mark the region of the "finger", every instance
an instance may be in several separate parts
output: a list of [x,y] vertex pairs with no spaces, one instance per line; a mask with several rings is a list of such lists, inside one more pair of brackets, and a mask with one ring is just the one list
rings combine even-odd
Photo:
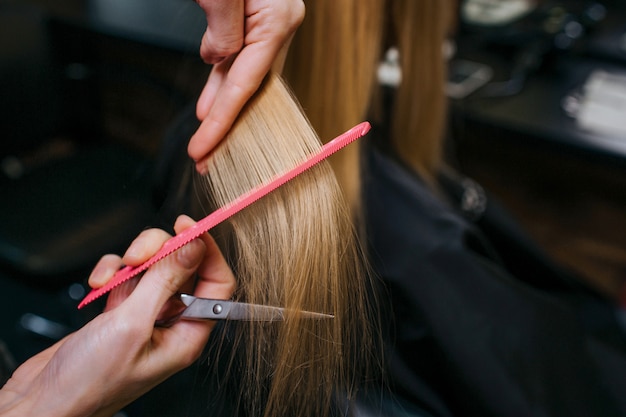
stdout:
[[287,48],[294,32],[304,19],[305,7],[303,2],[293,2],[288,5],[278,2],[269,7],[246,6],[246,31],[244,48],[235,56],[231,56],[232,63],[228,60],[215,65],[197,104],[197,114],[202,123],[198,131],[189,142],[188,151],[190,157],[195,160],[198,171],[203,173],[204,164],[202,160],[224,137],[245,104],[256,91],[274,63],[278,70],[282,69]]
[[[176,220],[174,226],[174,230],[177,235],[196,224],[196,221],[190,217],[185,215],[180,215]],[[188,280],[181,288],[181,292],[190,294],[193,293],[194,287],[194,280]]]
[[236,278],[214,239],[207,233],[200,237],[203,241],[206,247],[206,253],[204,258],[197,271],[198,278],[194,295],[198,297],[221,299],[227,299],[231,298],[236,287]]
[[[196,286],[195,295],[201,297],[223,299],[227,299],[231,297],[236,285],[234,274],[225,259],[219,247],[215,241],[208,233],[205,233],[198,238],[204,242],[206,250],[201,263],[197,270],[198,280]],[[177,219],[174,229],[178,234],[197,223],[188,216],[182,215]],[[189,292],[193,289],[189,287]]]
[[165,231],[158,229],[148,229],[139,234],[131,244],[122,258],[123,263],[126,265],[136,266],[141,264],[154,255],[171,236]]
[[132,303],[127,304],[137,307],[139,315],[144,319],[154,321],[162,307],[170,297],[178,292],[183,284],[194,274],[202,259],[205,252],[205,245],[201,239],[192,241],[155,264],[146,272],[129,298],[133,299]]
[[120,257],[116,255],[109,254],[102,257],[92,271],[88,279],[88,283],[90,287],[96,289],[104,286],[119,269],[122,265],[122,261]]
[[[220,76],[221,85],[217,89],[213,84],[207,94],[217,90],[213,98],[202,98],[203,106],[209,107],[209,111],[197,131],[192,137],[188,146],[188,154],[193,160],[198,161],[198,169],[203,166],[203,160],[206,156],[223,138],[231,127],[242,108],[259,87],[272,65],[273,59],[278,53],[280,46],[261,42],[248,46],[241,51],[225,74]],[[218,64],[213,71],[224,71]]]
[[208,115],[212,107],[215,102],[215,98],[224,79],[232,63],[236,56],[233,55],[212,68],[206,83],[197,102],[196,109],[196,115],[199,120],[204,120]]
[[[180,320],[172,327],[164,329],[156,329],[157,334],[164,336],[166,332],[169,337],[160,337],[156,339],[163,351],[169,352],[165,358],[160,358],[162,365],[167,360],[172,368],[180,368],[190,365],[201,353],[216,322],[212,321],[194,321]],[[207,298],[228,299],[232,296],[235,288],[235,277],[215,242],[209,234],[206,233],[199,238],[204,242],[206,248],[202,262],[197,272],[199,278],[194,295]],[[180,217],[175,227],[178,232],[195,223],[188,218]],[[186,343],[179,343],[182,339]]]
[[[200,286],[200,290],[195,292],[195,296],[210,298],[227,299],[231,297],[235,284],[235,280],[231,270],[222,255],[217,245],[210,235],[204,234],[200,238],[204,243],[207,248],[203,259],[198,271],[199,279],[197,284]],[[176,222],[174,228],[177,234],[178,234],[197,223],[188,216],[180,215]],[[173,298],[179,302],[177,303],[170,299],[166,304],[159,315],[159,317],[167,316],[171,310],[180,313],[180,301],[177,296]],[[184,283],[180,290],[183,293],[193,294],[196,283],[191,279]]]
[[199,0],[198,3],[205,12],[207,20],[207,29],[202,39],[200,53],[205,62],[213,64],[221,62],[225,58],[236,53],[242,48],[244,40],[244,0]]
[[133,291],[137,285],[141,277],[134,277],[122,283],[113,289],[108,296],[106,304],[104,311],[109,311],[115,308],[128,298],[128,297]]
[[[206,249],[201,263],[197,271],[198,277],[198,281],[196,285],[195,295],[201,297],[223,299],[227,299],[231,297],[235,287],[235,278],[230,267],[227,263],[215,240],[207,233],[205,233],[199,237],[204,243]],[[194,225],[196,222],[188,216],[183,215],[178,218],[174,227],[177,234]]]

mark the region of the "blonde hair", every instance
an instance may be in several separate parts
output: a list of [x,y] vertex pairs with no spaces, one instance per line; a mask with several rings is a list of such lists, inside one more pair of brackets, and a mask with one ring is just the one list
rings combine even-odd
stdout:
[[[451,31],[455,0],[315,0],[307,3],[307,15],[293,41],[284,73],[316,129],[325,138],[330,138],[329,132],[339,130],[367,116],[376,114],[384,106],[376,81],[376,70],[384,47],[395,46],[399,49],[401,70],[403,75],[401,84],[394,93],[388,141],[397,156],[416,171],[427,181],[432,182],[442,162],[441,145],[445,127],[446,111],[446,100],[444,92],[444,80],[446,68],[442,45]],[[346,158],[333,165],[344,184],[355,184],[355,177],[359,177],[358,158]],[[349,190],[348,197],[353,200],[357,194]]]
[[[229,334],[228,350],[222,345],[222,352],[233,352],[224,373],[239,382],[241,405],[250,415],[283,416],[322,416],[330,414],[336,398],[352,399],[359,383],[378,363],[375,355],[379,354],[376,310],[371,301],[371,282],[353,229],[349,211],[332,170],[326,162],[301,175],[230,219],[217,236],[238,280],[235,300],[284,307],[288,310],[284,322],[227,324],[235,334]],[[272,74],[244,109],[228,135],[210,156],[207,163],[206,192],[210,209],[227,204],[244,192],[295,165],[321,147],[321,142],[279,76]],[[334,314],[334,319],[313,320],[302,318],[298,312],[304,310]]]
[[446,111],[446,100],[444,86],[447,72],[444,51],[444,43],[449,35],[453,13],[452,2],[447,0],[392,0],[392,22],[395,41],[400,53],[401,70],[403,75],[402,82],[397,91],[392,111],[391,132],[392,143],[397,155],[429,182],[433,182],[442,164],[442,141],[445,129]]
[[[379,0],[315,0],[307,3],[307,12],[303,23],[296,33],[292,42],[283,73],[303,107],[313,126],[323,140],[328,140],[365,119],[371,102],[375,84],[376,65],[380,56],[380,45],[384,20],[383,2]],[[352,203],[356,200],[360,186],[359,175],[359,146],[353,146],[331,158],[331,163],[336,172],[348,200]]]

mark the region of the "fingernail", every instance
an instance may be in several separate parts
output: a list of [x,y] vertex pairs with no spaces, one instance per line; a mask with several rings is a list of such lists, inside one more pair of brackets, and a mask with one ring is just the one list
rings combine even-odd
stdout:
[[196,267],[198,264],[198,255],[196,245],[201,244],[201,242],[197,240],[194,240],[177,251],[177,254],[176,254],[179,264],[185,268],[190,269]]
[[182,214],[180,215],[179,215],[175,221],[174,225],[174,229],[177,235],[178,234],[180,233],[184,230],[189,227],[190,227],[196,223],[192,218],[186,215]]
[[88,279],[89,285],[93,288],[98,288],[104,285],[108,280],[116,271],[115,269],[107,266],[99,265],[98,263],[92,271]]
[[133,259],[139,257],[141,257],[144,251],[145,246],[141,240],[136,240],[131,243],[131,244],[127,250],[124,255],[124,258],[129,258]]
[[208,172],[208,168],[206,165],[206,163],[201,162],[197,162],[196,164],[196,168],[197,172],[201,175],[206,175]]

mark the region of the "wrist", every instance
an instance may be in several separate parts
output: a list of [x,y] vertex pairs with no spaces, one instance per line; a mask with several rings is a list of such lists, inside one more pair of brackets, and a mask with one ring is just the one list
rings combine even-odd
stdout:
[[30,398],[24,393],[14,390],[11,385],[11,379],[6,384],[0,391],[0,414],[3,417],[13,417],[29,415],[35,415],[32,413],[33,407],[32,398]]
[[25,391],[21,391],[14,389],[10,380],[0,391],[0,415],[3,417],[44,416],[51,417],[80,417],[96,415],[99,416],[109,416],[115,413],[106,413],[94,414],[93,410],[89,410],[87,404],[77,404],[72,399],[61,396],[54,398],[50,398],[49,392],[44,392],[35,388],[30,388]]

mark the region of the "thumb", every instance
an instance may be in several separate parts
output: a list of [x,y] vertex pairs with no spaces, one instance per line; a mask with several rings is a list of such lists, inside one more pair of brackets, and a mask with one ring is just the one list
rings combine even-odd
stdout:
[[198,238],[189,243],[150,267],[129,297],[130,305],[139,306],[136,314],[147,315],[146,319],[155,321],[162,307],[194,274],[201,262],[206,249],[204,242]]

